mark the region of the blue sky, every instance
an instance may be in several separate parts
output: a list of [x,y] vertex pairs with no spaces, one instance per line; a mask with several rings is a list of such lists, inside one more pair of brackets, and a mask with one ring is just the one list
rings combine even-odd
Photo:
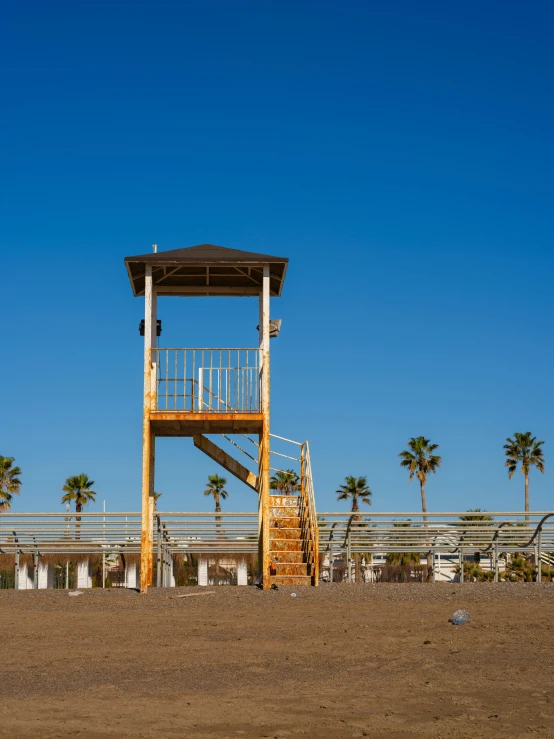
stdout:
[[[411,436],[423,434],[439,444],[444,464],[427,489],[429,510],[489,509],[518,511],[523,505],[523,476],[508,481],[501,448],[507,435],[528,429],[545,441],[546,475],[531,472],[531,507],[552,509],[550,451],[554,446],[553,359],[554,104],[551,91],[554,68],[551,34],[554,11],[551,3],[471,2],[456,6],[439,2],[204,2],[33,2],[5,5],[1,11],[2,45],[1,277],[0,308],[2,318],[0,454],[14,456],[23,470],[23,488],[13,510],[57,510],[65,477],[84,471],[97,482],[98,508],[137,510],[140,503],[142,346],[137,327],[144,306],[132,296],[122,257],[147,252],[154,241],[162,251],[206,242],[290,257],[284,296],[272,302],[272,314],[283,319],[283,332],[272,344],[273,432],[310,441],[319,510],[342,510],[333,493],[346,474],[368,475],[376,511],[419,509],[418,483],[409,484],[397,456]],[[257,308],[255,300],[160,300],[164,346],[249,346],[256,341]],[[185,439],[159,441],[156,484],[166,510],[203,510],[208,503],[202,495],[206,475],[218,469]],[[253,493],[230,479],[226,510],[255,509]]]

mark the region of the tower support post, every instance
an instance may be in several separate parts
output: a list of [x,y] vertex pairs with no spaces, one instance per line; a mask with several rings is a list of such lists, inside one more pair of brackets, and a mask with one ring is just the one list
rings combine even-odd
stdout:
[[263,416],[263,424],[259,447],[259,503],[260,565],[263,589],[270,589],[270,532],[269,528],[270,508],[270,351],[269,347],[270,341],[269,329],[270,325],[270,267],[266,263],[263,267],[263,280],[259,306],[260,310],[259,331],[261,362],[261,408]]
[[143,412],[142,500],[141,541],[140,593],[145,593],[152,584],[153,530],[155,444],[155,438],[152,432],[150,414],[155,405],[156,380],[152,349],[156,347],[156,327],[157,323],[156,308],[156,293],[153,287],[151,265],[146,265],[145,272],[145,320],[144,343],[144,387]]

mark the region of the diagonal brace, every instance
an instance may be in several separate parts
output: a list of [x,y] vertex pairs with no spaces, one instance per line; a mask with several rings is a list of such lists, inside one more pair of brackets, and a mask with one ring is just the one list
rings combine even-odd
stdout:
[[258,480],[257,476],[232,457],[226,452],[202,434],[197,434],[193,436],[194,445],[212,459],[255,491],[258,492]]

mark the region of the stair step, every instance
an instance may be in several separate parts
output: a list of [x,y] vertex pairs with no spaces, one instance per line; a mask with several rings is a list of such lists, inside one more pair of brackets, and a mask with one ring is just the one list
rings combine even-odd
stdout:
[[274,566],[277,576],[305,576],[311,574],[311,565],[306,563],[284,563],[274,562]]
[[276,550],[272,549],[270,553],[270,557],[274,562],[285,563],[304,563],[304,553],[301,549],[295,550]]
[[284,585],[312,585],[312,580],[311,576],[302,576],[298,575],[294,576],[283,576],[275,575],[270,578],[271,584]]
[[301,529],[297,528],[270,528],[270,541],[277,539],[294,539],[302,541]]
[[298,516],[286,517],[275,517],[271,519],[270,526],[271,529],[282,528],[300,528],[300,517]]
[[270,544],[270,550],[273,552],[303,552],[303,544],[302,540],[289,538],[287,539],[282,539],[272,538]]
[[293,506],[299,506],[299,496],[291,495],[292,496],[282,495],[270,495],[269,503],[270,507]]
[[271,516],[275,517],[288,516],[296,516],[300,515],[300,507],[295,505],[295,506],[290,505],[284,506],[277,506],[271,505],[270,510]]

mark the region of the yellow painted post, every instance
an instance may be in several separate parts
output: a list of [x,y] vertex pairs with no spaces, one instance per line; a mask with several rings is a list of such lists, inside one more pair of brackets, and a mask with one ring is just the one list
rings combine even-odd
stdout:
[[264,590],[270,588],[270,468],[270,352],[269,348],[270,340],[269,332],[270,318],[270,279],[269,264],[264,264],[263,269],[263,283],[260,304],[261,311],[260,321],[262,377],[262,403],[263,423],[260,447],[260,469],[259,474],[261,497],[262,573],[262,582]]
[[144,348],[144,387],[143,410],[143,441],[141,542],[140,593],[146,593],[152,582],[153,513],[153,499],[155,448],[154,436],[151,430],[150,417],[153,402],[152,363],[152,350],[155,346],[156,338],[156,296],[152,281],[152,265],[146,265],[145,272],[145,317]]

